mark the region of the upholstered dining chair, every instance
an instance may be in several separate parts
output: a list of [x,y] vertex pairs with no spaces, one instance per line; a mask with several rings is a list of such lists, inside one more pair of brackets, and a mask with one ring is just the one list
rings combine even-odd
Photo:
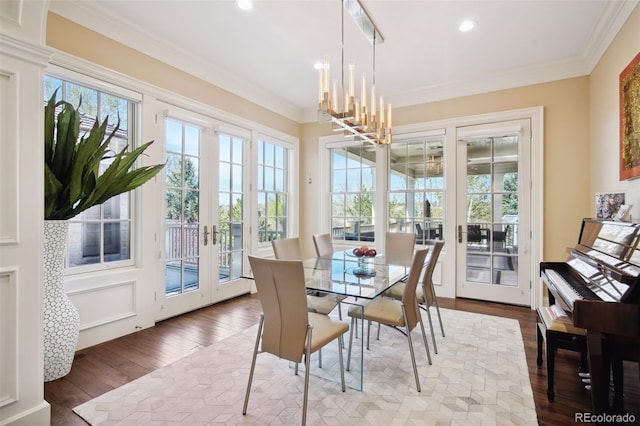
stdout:
[[[426,311],[435,354],[438,353],[433,324],[430,309],[430,307],[435,306],[441,331],[443,337],[445,337],[445,333],[433,282],[433,273],[437,264],[438,259],[444,245],[444,241],[438,240],[426,240],[425,245],[430,251],[429,257],[425,267],[422,279],[422,285],[418,285],[416,295],[419,306]],[[398,300],[402,299],[403,294],[406,283],[398,283],[382,294],[383,296],[390,297]],[[379,328],[378,330],[378,339],[379,337]]]
[[[392,232],[387,231],[385,235],[385,245],[384,252],[385,258],[388,263],[396,264],[406,266],[410,266],[412,261],[416,240],[416,233]],[[356,338],[358,327],[355,327],[356,331]],[[357,319],[355,323],[357,326]]]
[[429,364],[432,364],[429,348],[424,327],[417,303],[416,294],[417,285],[423,270],[428,248],[417,250],[412,259],[409,273],[401,300],[383,297],[379,297],[361,307],[356,305],[349,309],[348,313],[351,318],[351,328],[348,352],[347,371],[350,367],[351,351],[353,340],[353,334],[356,319],[368,320],[367,349],[369,346],[369,332],[371,322],[377,322],[391,327],[406,335],[408,342],[415,378],[417,390],[421,391],[411,333],[419,322]]
[[277,239],[271,241],[274,254],[276,259],[293,260],[302,260],[302,255],[300,243],[299,238],[295,237],[291,237],[293,238]]
[[384,252],[387,262],[397,264],[409,266],[411,265],[416,239],[416,233],[390,232],[386,231]]
[[[334,250],[331,234],[316,234],[312,236],[316,253],[318,257],[329,256],[333,254]],[[336,303],[337,303],[339,319],[342,320],[342,311],[340,303],[345,297],[336,298]],[[323,302],[328,305],[323,309],[329,308],[329,304],[327,302]],[[329,309],[330,312],[333,308]],[[317,301],[319,303],[321,302]]]
[[301,259],[293,261],[268,259],[249,256],[249,260],[263,312],[261,315],[252,359],[242,415],[246,415],[252,382],[258,353],[269,353],[283,359],[296,363],[296,375],[298,365],[304,358],[305,368],[302,415],[302,425],[306,424],[310,362],[311,354],[337,339],[342,391],[345,391],[342,336],[348,331],[348,324],[336,321],[325,315],[309,312],[305,307],[304,271]]
[[[296,237],[286,238],[287,239],[272,240],[272,245],[276,259],[285,260],[302,260],[302,253],[299,238]],[[320,296],[308,295],[307,299],[309,308],[312,312],[316,312],[322,314],[327,315],[338,306],[338,301],[331,297],[327,296]],[[341,319],[341,311],[339,314]]]
[[329,234],[316,234],[312,236],[316,252],[318,257],[331,255],[334,251],[331,235]]

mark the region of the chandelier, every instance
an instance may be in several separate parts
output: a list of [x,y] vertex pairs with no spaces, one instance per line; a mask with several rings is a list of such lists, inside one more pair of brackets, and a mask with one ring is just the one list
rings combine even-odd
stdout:
[[[379,96],[379,109],[375,88],[375,48],[377,43],[382,43],[384,39],[362,5],[359,0],[342,0],[342,70],[341,87],[334,79],[330,87],[329,77],[330,65],[327,56],[319,71],[318,88],[318,122],[332,122],[334,130],[344,131],[345,135],[354,136],[356,140],[366,141],[372,144],[390,144],[392,139],[392,118],[391,103],[385,108],[383,96]],[[348,68],[348,87],[345,83],[344,48],[344,13],[345,9],[349,12],[373,46],[373,52],[372,83],[369,98],[365,77],[362,76],[360,96],[356,96],[355,89],[354,65],[350,64]]]
[[427,176],[441,176],[443,171],[442,160],[442,156],[431,155],[427,159],[426,166]]

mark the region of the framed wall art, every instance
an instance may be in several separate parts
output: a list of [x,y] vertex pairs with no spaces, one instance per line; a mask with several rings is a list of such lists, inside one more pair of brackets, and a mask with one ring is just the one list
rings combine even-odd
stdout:
[[596,213],[596,218],[606,220],[610,220],[614,219],[620,207],[625,204],[625,192],[619,192],[615,193],[595,193]]
[[638,53],[620,75],[619,91],[620,103],[620,180],[626,180],[640,177],[640,53]]

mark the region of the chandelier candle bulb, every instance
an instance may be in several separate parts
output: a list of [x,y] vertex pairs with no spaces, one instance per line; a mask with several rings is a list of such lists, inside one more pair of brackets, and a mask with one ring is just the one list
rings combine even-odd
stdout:
[[387,126],[389,130],[390,131],[392,127],[392,114],[391,103],[389,103],[388,106],[388,113]]
[[361,104],[363,111],[365,110],[366,106],[366,88],[365,77],[363,74],[362,78],[361,91]]
[[325,60],[323,69],[324,73],[323,86],[323,91],[324,91],[328,93],[329,89],[329,74],[330,66],[328,56],[325,56]]
[[354,65],[350,63],[349,68],[349,94],[350,98],[355,96],[354,77]]
[[371,121],[375,123],[376,108],[375,86],[372,86],[371,93]]
[[334,79],[333,84],[333,90],[332,99],[331,110],[336,110],[338,107],[337,87],[337,83]]

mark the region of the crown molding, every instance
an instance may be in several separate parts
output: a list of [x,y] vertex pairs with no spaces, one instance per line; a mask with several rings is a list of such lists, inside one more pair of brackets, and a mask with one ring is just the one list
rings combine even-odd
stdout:
[[216,65],[204,61],[197,56],[188,54],[178,47],[156,37],[149,33],[138,28],[134,22],[127,21],[114,14],[107,9],[87,1],[69,0],[51,2],[49,11],[63,17],[143,53],[250,101],[260,106],[280,114],[287,118],[297,122],[301,121],[301,112],[300,108],[271,93],[267,92],[240,79],[228,71]]
[[[315,108],[302,109],[276,96],[246,82],[224,69],[214,64],[207,63],[194,55],[189,55],[179,48],[135,27],[135,23],[126,21],[109,11],[89,2],[76,0],[50,2],[50,11],[66,18],[210,83],[299,123],[317,122],[317,112]],[[443,84],[416,88],[410,91],[399,93],[387,93],[386,96],[395,108],[525,86],[582,76],[590,74],[640,0],[607,2],[603,14],[582,55],[564,60],[516,68],[503,73],[484,76],[465,81],[454,81]]]
[[640,1],[640,0],[628,0],[626,1],[607,2],[604,12],[584,51],[583,56],[588,66],[588,72],[591,73],[624,24]]
[[45,46],[37,45],[27,41],[13,37],[9,35],[0,33],[0,50],[2,54],[30,62],[31,63],[42,67],[46,66],[54,54],[53,50]]

